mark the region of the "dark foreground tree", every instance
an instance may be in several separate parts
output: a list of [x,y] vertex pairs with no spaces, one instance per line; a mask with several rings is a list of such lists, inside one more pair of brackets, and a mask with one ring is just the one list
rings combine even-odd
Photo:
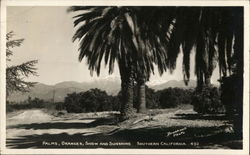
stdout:
[[225,76],[232,75],[234,66],[240,66],[242,67],[237,67],[241,75],[242,71],[243,61],[242,62],[243,48],[242,42],[243,40],[242,26],[243,22],[242,8],[238,7],[179,7],[176,13],[176,17],[173,26],[172,34],[170,38],[169,47],[173,54],[178,55],[182,48],[183,54],[183,70],[184,80],[187,85],[190,75],[190,55],[193,48],[195,52],[195,73],[197,77],[197,87],[200,88],[211,85],[211,77],[218,61],[220,77]]
[[[6,74],[6,94],[8,98],[9,94],[15,91],[25,92],[29,91],[30,88],[34,86],[35,82],[29,82],[24,80],[24,78],[26,78],[30,76],[31,75],[37,75],[35,65],[38,61],[36,60],[32,60],[23,63],[19,65],[8,65],[8,63],[7,63]],[[7,33],[6,37],[7,41],[6,46],[6,52],[7,62],[9,62],[11,61],[11,58],[10,58],[13,54],[12,48],[21,46],[22,42],[25,40],[23,39],[12,39],[12,38],[14,34],[12,30],[11,32]]]
[[[194,8],[184,8],[179,10],[179,18],[176,18],[176,22],[175,27],[177,36],[180,35],[174,42],[178,47],[182,46],[184,55],[183,64],[190,64],[190,56],[191,50],[194,46],[196,48],[195,71],[197,78],[197,90],[201,91],[204,86],[209,86],[211,77],[216,64],[215,62],[218,62],[219,71],[222,90],[222,102],[226,107],[227,113],[231,113],[229,115],[238,117],[233,121],[238,123],[234,126],[239,129],[242,129],[243,84],[243,44],[244,43],[243,36],[243,7],[206,7]],[[185,78],[187,82],[189,78],[189,65],[183,68]]]
[[233,117],[236,130],[241,132],[242,128],[243,83],[243,45],[244,41],[243,36],[243,7],[190,7],[179,8],[177,14],[173,32],[175,37],[171,37],[170,45],[173,44],[173,49],[177,49],[177,53],[182,46],[184,56],[183,59],[183,68],[184,78],[187,84],[190,76],[190,69],[189,65],[190,61],[190,54],[193,47],[195,48],[195,71],[197,78],[197,91],[202,93],[204,85],[206,87],[210,85],[210,79],[217,62],[219,69],[220,79],[222,90],[222,101],[226,108],[227,113]]

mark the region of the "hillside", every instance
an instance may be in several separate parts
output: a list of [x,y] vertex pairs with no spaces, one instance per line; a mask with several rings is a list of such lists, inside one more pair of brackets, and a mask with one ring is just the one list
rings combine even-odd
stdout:
[[184,81],[171,80],[169,81],[161,84],[153,85],[149,85],[149,87],[156,90],[160,90],[171,87],[173,88],[174,87],[182,88],[184,89],[195,88],[196,86],[196,81],[192,80],[189,81],[188,85],[185,85]]
[[104,90],[110,95],[116,95],[117,93],[120,89],[120,82],[116,80],[107,80],[102,80],[90,82],[81,82],[83,83],[72,81],[67,81],[55,84],[56,85],[48,85],[40,83],[38,83],[27,93],[23,93],[19,92],[11,94],[8,99],[10,101],[22,101],[26,100],[29,96],[33,98],[36,97],[46,100],[52,100],[54,95],[55,96],[55,100],[56,102],[63,101],[65,96],[70,93],[86,91],[93,88],[97,88],[103,90]]
[[[48,101],[53,99],[53,96],[55,96],[55,101],[58,102],[63,101],[65,96],[70,93],[86,91],[93,88],[97,88],[103,90],[104,90],[110,95],[116,95],[120,90],[120,79],[116,77],[117,78],[109,78],[97,80],[90,82],[81,82],[83,83],[72,81],[67,81],[55,84],[56,85],[48,85],[40,83],[38,83],[27,93],[19,93],[21,92],[11,94],[8,99],[10,101],[16,101],[18,102],[26,100],[29,96],[33,98],[36,97],[43,99]],[[180,81],[172,80],[161,84],[153,85],[155,84],[148,85],[149,87],[154,89],[156,90],[160,90],[171,87],[188,88],[193,88],[196,86],[196,82],[192,80],[190,81],[188,86],[185,85],[183,81]]]

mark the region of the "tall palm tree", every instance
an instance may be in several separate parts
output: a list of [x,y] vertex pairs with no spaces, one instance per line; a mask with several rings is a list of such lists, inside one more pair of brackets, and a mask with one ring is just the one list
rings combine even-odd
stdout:
[[215,67],[215,60],[216,54],[214,46],[214,35],[211,31],[210,27],[209,22],[205,15],[204,16],[203,8],[185,7],[180,7],[177,12],[174,26],[173,30],[173,34],[170,41],[169,51],[176,51],[172,53],[178,54],[182,48],[183,54],[183,69],[184,81],[187,85],[190,77],[190,57],[192,49],[196,49],[195,64],[195,71],[197,78],[197,88],[202,87],[203,84],[209,85],[211,76],[213,71]]
[[229,104],[234,104],[227,107],[234,109],[227,109],[227,111],[234,111],[238,114],[235,117],[233,112],[229,114],[233,116],[234,124],[234,128],[236,132],[242,133],[243,87],[243,24],[243,7],[201,7],[197,8],[193,7],[185,8],[179,8],[174,26],[173,36],[170,42],[174,46],[170,46],[173,50],[182,47],[184,55],[183,60],[183,70],[185,82],[188,82],[190,74],[189,72],[190,54],[192,48],[196,46],[195,67],[195,71],[197,78],[197,90],[200,91],[202,87],[210,84],[210,79],[217,61],[218,62],[221,86],[222,94],[221,98],[224,105]]
[[164,73],[168,69],[173,69],[167,65],[168,56],[166,51],[168,50],[168,45],[171,33],[171,29],[172,23],[175,17],[176,7],[140,7],[136,9],[135,8],[134,13],[137,16],[132,16],[134,23],[138,26],[134,26],[137,28],[134,34],[137,41],[137,53],[138,53],[135,78],[137,86],[138,101],[137,102],[137,112],[146,112],[145,87],[145,82],[149,80],[151,72],[154,74],[154,69],[153,62],[157,66],[160,74]]
[[220,76],[226,76],[232,73],[233,66],[235,65],[234,60],[239,62],[240,67],[242,63],[243,64],[241,60],[242,56],[242,47],[239,43],[242,39],[242,32],[238,32],[240,31],[239,27],[242,22],[241,18],[242,14],[241,8],[231,7],[222,7],[224,8],[216,7],[179,7],[176,14],[176,19],[174,23],[173,32],[171,36],[169,47],[169,51],[173,51],[171,52],[175,55],[171,58],[175,61],[176,54],[180,52],[181,47],[183,51],[183,70],[184,80],[187,85],[190,77],[190,56],[192,49],[195,49],[195,71],[197,78],[197,88],[202,88],[203,85],[208,86],[211,84],[211,77],[216,65],[218,61]]
[[122,99],[121,117],[125,119],[131,115],[133,106],[133,71],[132,58],[134,54],[131,49],[132,49],[132,36],[130,28],[124,17],[124,13],[126,12],[126,8],[112,7],[93,7],[89,6],[85,7],[79,6],[73,6],[75,7],[70,7],[68,11],[78,11],[79,15],[75,16],[74,26],[80,25],[73,37],[73,41],[79,38],[79,61],[81,61],[85,56],[90,69],[92,75],[95,70],[99,77],[100,72],[101,64],[104,58],[105,65],[109,65],[109,74],[113,73],[115,60],[117,61],[121,77]]
[[[117,61],[121,77],[122,99],[121,118],[126,119],[131,115],[133,106],[133,88],[135,78],[139,86],[140,98],[144,98],[139,100],[145,103],[145,85],[145,81],[149,79],[149,75],[154,71],[153,63],[159,64],[158,69],[162,72],[166,70],[166,61],[167,57],[165,52],[168,35],[165,28],[158,24],[153,24],[154,17],[148,18],[147,17],[152,15],[156,16],[155,9],[159,8],[133,7],[118,7],[114,6],[110,7],[95,7],[87,6],[89,7],[76,6],[69,8],[69,11],[79,12],[79,14],[75,17],[74,26],[79,26],[73,37],[73,41],[80,39],[79,48],[80,53],[79,58],[80,62],[85,56],[91,72],[96,71],[99,76],[102,59],[104,59],[105,65],[109,65],[109,74],[113,72],[115,60]],[[172,19],[160,21],[165,23],[165,27],[167,22],[171,23]],[[162,32],[163,28],[165,33]],[[148,15],[146,17],[144,13]]]

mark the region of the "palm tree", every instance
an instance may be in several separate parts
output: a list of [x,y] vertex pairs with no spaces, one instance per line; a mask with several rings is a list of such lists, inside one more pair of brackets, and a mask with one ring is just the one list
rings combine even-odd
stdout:
[[[74,26],[80,25],[78,29],[73,37],[73,41],[80,39],[79,58],[80,62],[85,56],[91,72],[96,71],[99,76],[101,63],[104,55],[104,63],[109,65],[109,73],[111,74],[113,71],[115,61],[117,61],[121,77],[122,99],[123,102],[121,110],[121,116],[126,119],[132,112],[133,94],[134,80],[136,80],[139,94],[139,100],[138,102],[141,108],[138,108],[138,112],[145,110],[145,83],[149,78],[150,74],[154,72],[154,63],[158,65],[158,68],[161,74],[167,69],[167,58],[166,54],[167,47],[167,43],[169,39],[169,33],[165,30],[171,25],[172,17],[171,9],[166,12],[164,8],[146,7],[83,7],[79,6],[75,7],[71,7],[68,11],[80,11],[79,15],[75,16]],[[168,12],[171,16],[165,16]],[[158,16],[160,12],[161,16]],[[158,22],[160,24],[154,24]],[[84,23],[81,26],[80,23]]]
[[183,51],[183,70],[184,80],[187,85],[190,77],[190,55],[193,48],[196,52],[195,61],[195,71],[197,78],[197,88],[202,88],[203,85],[208,86],[211,84],[211,77],[216,65],[218,61],[220,76],[227,76],[228,74],[232,74],[232,70],[234,65],[234,60],[239,62],[240,67],[242,63],[243,64],[241,60],[242,56],[242,47],[239,43],[242,39],[242,32],[238,32],[240,31],[239,27],[242,22],[241,17],[242,17],[240,8],[229,7],[225,8],[215,7],[179,7],[176,14],[176,19],[173,26],[173,33],[172,33],[169,45],[169,50],[175,55],[171,58],[175,61],[175,57],[180,51],[181,47]]
[[124,13],[126,12],[126,9],[122,7],[91,7],[73,6],[75,7],[70,7],[68,11],[78,11],[79,15],[75,16],[74,26],[79,26],[73,37],[73,41],[80,39],[79,48],[79,62],[85,57],[87,58],[87,62],[92,75],[95,70],[99,77],[101,64],[104,58],[105,65],[109,65],[109,74],[113,73],[115,60],[116,62],[117,60],[121,78],[122,98],[122,102],[121,115],[122,119],[126,119],[131,115],[133,106],[133,71],[132,58],[134,54],[131,49],[133,44],[131,43],[132,39],[132,34],[127,22],[124,17]]
[[[243,20],[243,8],[237,7],[231,7],[224,10],[222,15],[221,15],[223,19],[220,25],[220,35],[218,39],[219,47],[219,63],[222,67],[220,68],[220,72],[222,72],[221,84],[222,94],[222,102],[228,107],[227,104],[231,104],[227,109],[229,118],[233,119],[234,128],[235,132],[238,132],[240,136],[242,133],[243,111],[243,66],[244,62],[243,51],[243,31],[244,27]],[[230,112],[235,111],[232,113]]]
[[199,91],[205,86],[210,86],[210,79],[217,61],[218,62],[222,94],[222,100],[223,104],[236,104],[228,106],[235,108],[228,111],[236,111],[237,115],[234,119],[234,125],[237,131],[242,128],[243,82],[243,15],[243,7],[182,7],[178,9],[169,48],[176,50],[175,54],[179,52],[179,48],[182,47],[184,55],[183,58],[183,67],[184,79],[187,84],[190,76],[190,65],[189,67],[191,49],[195,47],[196,56],[195,57],[195,71],[197,78],[197,91]]
[[173,34],[172,34],[168,51],[172,51],[174,58],[170,59],[170,63],[174,64],[176,58],[181,48],[183,52],[183,69],[184,81],[187,85],[190,77],[190,57],[192,49],[195,47],[196,51],[195,62],[195,71],[197,78],[197,88],[202,87],[203,84],[209,85],[211,76],[213,71],[215,67],[215,60],[216,54],[214,46],[213,48],[214,42],[214,35],[209,27],[209,22],[205,15],[204,16],[203,8],[184,7],[180,7],[177,12],[173,30]]
[[136,25],[135,27],[137,28],[134,34],[136,38],[137,42],[137,51],[138,55],[136,59],[138,63],[135,66],[136,73],[135,78],[137,89],[138,98],[137,103],[137,112],[145,112],[146,110],[145,88],[146,88],[145,82],[149,80],[151,72],[154,74],[154,63],[158,67],[159,73],[162,74],[168,69],[172,70],[174,68],[167,65],[168,55],[166,55],[172,52],[167,53],[168,49],[168,43],[170,38],[171,32],[171,26],[175,16],[176,7],[140,7],[136,9],[135,8],[134,13],[137,16],[132,16],[133,20]]

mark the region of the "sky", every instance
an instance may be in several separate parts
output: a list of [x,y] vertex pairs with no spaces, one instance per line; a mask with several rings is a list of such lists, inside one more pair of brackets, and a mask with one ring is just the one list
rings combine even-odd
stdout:
[[[58,7],[52,6],[38,6],[34,7],[16,6],[9,6],[7,9],[7,32],[14,31],[15,35],[12,39],[17,39],[24,38],[25,40],[21,46],[13,49],[14,54],[11,58],[12,60],[9,65],[16,65],[31,60],[38,60],[37,69],[38,76],[33,76],[28,78],[27,81],[39,82],[50,85],[65,81],[87,82],[110,77],[119,77],[119,71],[117,65],[115,67],[115,72],[111,75],[108,74],[108,68],[102,67],[100,76],[98,78],[95,73],[94,76],[91,76],[85,61],[79,62],[78,59],[78,42],[72,42],[72,37],[76,29],[73,26],[72,14],[67,12],[67,7],[62,6]],[[171,74],[167,72],[160,76],[156,69],[155,75],[151,75],[149,84],[158,84],[172,80],[183,80],[182,67],[182,54],[178,55],[176,70]],[[196,79],[194,75],[194,54],[191,55],[191,79]],[[218,75],[218,68],[216,68],[212,77],[212,83],[217,83]]]

